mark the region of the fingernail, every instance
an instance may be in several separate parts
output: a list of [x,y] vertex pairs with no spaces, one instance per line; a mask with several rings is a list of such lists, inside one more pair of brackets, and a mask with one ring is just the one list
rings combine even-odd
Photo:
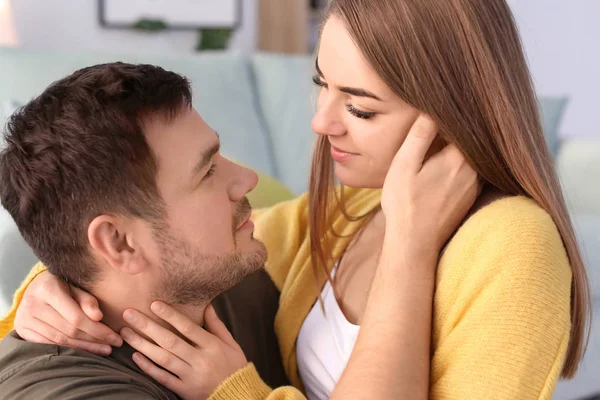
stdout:
[[124,340],[125,339],[127,341],[131,339],[132,337],[132,333],[129,329],[125,328],[122,328],[124,329],[121,329],[120,333]]
[[121,347],[123,342],[121,337],[117,335],[109,335],[108,340],[109,343],[116,347]]
[[109,346],[101,346],[99,350],[102,355],[107,356],[111,354],[112,350],[113,349]]
[[131,310],[126,310],[124,314],[124,318],[127,322],[131,323],[135,323],[136,321],[136,315],[135,311]]
[[151,307],[153,311],[154,312],[159,313],[163,311],[164,310],[164,306],[162,302],[156,301],[152,303]]

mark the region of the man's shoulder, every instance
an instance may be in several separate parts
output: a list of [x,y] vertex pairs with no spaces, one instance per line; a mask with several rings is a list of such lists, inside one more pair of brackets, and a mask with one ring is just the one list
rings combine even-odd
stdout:
[[50,399],[61,398],[82,399],[105,399],[125,396],[129,399],[177,399],[175,395],[159,385],[147,376],[111,358],[98,356],[76,349],[63,346],[29,343],[22,340],[12,331],[0,343],[0,400],[23,398]]

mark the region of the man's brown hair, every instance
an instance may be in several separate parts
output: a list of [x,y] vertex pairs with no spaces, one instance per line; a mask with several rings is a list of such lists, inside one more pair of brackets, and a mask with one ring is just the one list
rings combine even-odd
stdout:
[[2,204],[12,216],[24,238],[52,273],[82,288],[90,287],[97,269],[88,252],[87,228],[90,222],[99,215],[109,213],[131,215],[153,221],[161,218],[163,211],[162,199],[156,186],[157,161],[144,136],[143,127],[151,118],[158,117],[170,119],[186,107],[191,107],[192,98],[189,81],[184,77],[156,66],[111,63],[84,68],[52,84],[39,96],[17,111],[9,118],[4,135],[7,146],[0,155],[0,195]]

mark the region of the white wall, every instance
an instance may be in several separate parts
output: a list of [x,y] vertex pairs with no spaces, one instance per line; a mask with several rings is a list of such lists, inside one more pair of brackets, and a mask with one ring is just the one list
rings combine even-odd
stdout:
[[[571,98],[560,129],[562,135],[589,135],[600,136],[600,43],[600,0],[512,0],[511,4],[520,29],[538,93],[542,95],[566,95]],[[98,23],[97,0],[12,0],[14,20],[20,46],[39,49],[144,52],[167,54],[178,54],[191,52],[197,40],[196,32],[172,32],[156,34],[148,34],[131,31],[109,30],[101,28]],[[232,40],[232,47],[248,54],[257,48],[257,0],[241,0],[244,8],[242,25]]]
[[[194,50],[198,36],[196,32],[143,33],[127,30],[103,29],[98,22],[97,0],[12,0],[13,17],[19,45],[26,48],[57,50],[77,50],[174,54],[188,53]],[[243,0],[243,22],[232,39],[231,47],[248,54],[255,49],[257,40],[256,24],[257,14],[256,0]]]
[[600,0],[513,0],[511,4],[521,33],[538,93],[542,95],[566,95],[570,97],[570,102],[560,128],[561,135],[594,136],[600,137]]

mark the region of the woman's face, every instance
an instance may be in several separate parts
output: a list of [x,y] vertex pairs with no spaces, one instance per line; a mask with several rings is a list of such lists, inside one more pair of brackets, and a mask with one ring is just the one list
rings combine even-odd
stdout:
[[318,55],[315,82],[321,87],[318,102],[318,110],[312,121],[312,128],[316,134],[327,136],[332,148],[331,155],[335,162],[335,174],[342,183],[351,187],[378,188],[382,187],[391,162],[419,114],[418,110],[410,106],[394,94],[365,60],[340,19],[333,15],[326,23],[322,35]]

